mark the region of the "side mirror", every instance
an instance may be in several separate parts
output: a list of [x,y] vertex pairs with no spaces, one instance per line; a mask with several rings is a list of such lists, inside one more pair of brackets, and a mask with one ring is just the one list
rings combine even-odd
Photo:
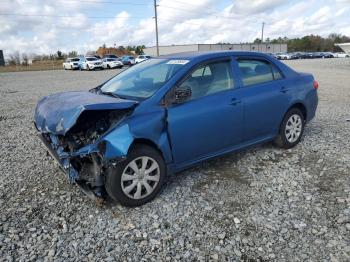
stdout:
[[187,86],[185,86],[180,88],[180,87],[175,89],[175,103],[181,103],[185,101],[191,97],[192,93],[191,88]]

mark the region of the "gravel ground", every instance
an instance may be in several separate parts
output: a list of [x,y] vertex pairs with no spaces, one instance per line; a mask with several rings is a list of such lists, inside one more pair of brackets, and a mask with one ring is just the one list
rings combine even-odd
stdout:
[[33,112],[38,99],[44,95],[67,90],[82,90],[90,88],[116,74],[116,70],[92,72],[51,71],[43,72],[1,73],[0,79],[0,260],[11,261],[74,261],[116,260],[135,261],[206,261],[210,260],[249,261],[350,261],[350,59],[288,61],[294,69],[313,73],[320,82],[318,115],[306,128],[302,143],[290,150],[280,150],[268,144],[205,162],[196,167],[172,176],[161,195],[152,202],[137,208],[125,208],[115,203],[100,207],[82,194],[77,187],[69,185],[52,159],[45,154],[45,150],[36,136],[32,121]]

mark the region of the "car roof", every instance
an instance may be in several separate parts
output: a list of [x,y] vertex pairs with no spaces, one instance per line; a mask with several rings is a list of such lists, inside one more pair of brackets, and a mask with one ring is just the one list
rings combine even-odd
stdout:
[[224,56],[238,55],[245,56],[268,56],[267,54],[258,52],[246,51],[202,51],[198,52],[187,52],[172,54],[160,56],[159,58],[172,59],[185,59],[189,60],[196,59],[202,59],[219,57]]

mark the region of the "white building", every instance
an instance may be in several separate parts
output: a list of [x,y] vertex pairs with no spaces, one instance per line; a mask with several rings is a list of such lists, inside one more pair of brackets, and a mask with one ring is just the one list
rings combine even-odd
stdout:
[[350,54],[350,43],[342,43],[340,44],[335,44],[335,45],[340,47],[344,52]]
[[[287,44],[270,44],[265,43],[261,44],[197,44],[181,45],[159,46],[159,54],[164,55],[183,52],[190,52],[222,50],[245,51],[254,51],[259,52],[270,53],[287,52]],[[151,47],[144,48],[144,53],[148,55],[155,56],[157,55],[156,47],[155,46]]]

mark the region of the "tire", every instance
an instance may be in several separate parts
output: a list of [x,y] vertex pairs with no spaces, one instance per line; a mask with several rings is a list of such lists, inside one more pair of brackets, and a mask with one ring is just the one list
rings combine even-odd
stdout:
[[[139,144],[130,149],[128,154],[126,160],[115,166],[107,169],[105,179],[105,187],[108,194],[112,199],[118,202],[123,206],[134,207],[142,205],[153,200],[162,188],[166,180],[167,170],[164,160],[160,153],[152,147],[143,144]],[[144,160],[147,164],[145,170],[151,171],[148,176],[143,173],[137,174],[131,166],[141,171]],[[149,192],[146,190],[145,183],[148,184]],[[151,179],[153,180],[148,180],[146,176]],[[137,195],[137,191],[141,192]],[[133,163],[137,166],[131,164]]]
[[110,67],[111,66],[107,65],[107,69],[110,69]]
[[[275,138],[274,143],[279,147],[283,148],[288,149],[293,147],[299,143],[303,134],[305,125],[305,120],[303,115],[300,109],[296,108],[291,108],[285,115],[281,124],[278,136]],[[286,126],[290,126],[290,130],[288,132],[288,127]]]

